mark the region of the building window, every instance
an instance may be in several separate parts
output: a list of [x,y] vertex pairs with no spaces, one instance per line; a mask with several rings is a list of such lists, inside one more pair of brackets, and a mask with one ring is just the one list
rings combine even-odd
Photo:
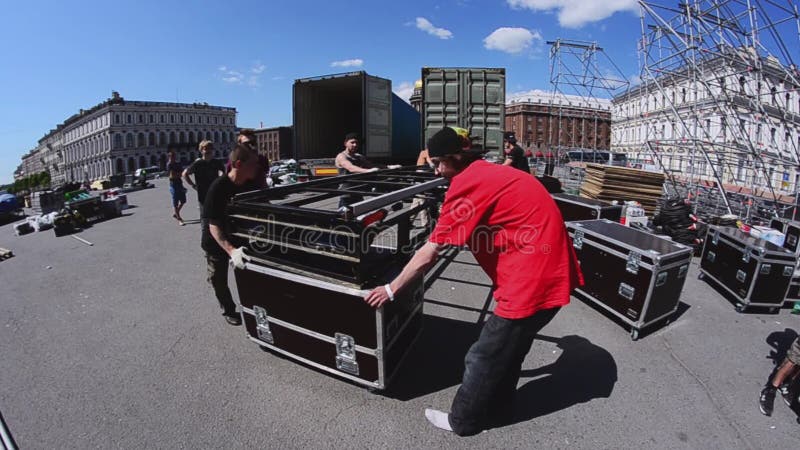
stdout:
[[128,148],[132,148],[134,145],[134,137],[132,133],[127,133],[126,136],[125,146]]
[[116,124],[120,124],[121,121],[120,114],[116,113],[115,116],[114,123]]
[[170,132],[169,135],[169,144],[173,144],[176,143],[176,137],[174,132]]
[[174,123],[173,124],[175,123],[175,119],[173,114],[171,114],[170,117],[170,123]]
[[154,123],[154,116],[155,115],[151,114],[149,116],[149,123]]
[[118,133],[115,133],[113,139],[113,147],[114,149],[118,149],[122,148],[122,135]]
[[127,124],[131,124],[132,122],[132,116],[131,114],[127,114],[126,118],[126,122]]
[[746,80],[744,76],[743,76],[739,78],[740,93],[741,95],[745,95],[746,93],[745,87],[746,83]]
[[145,137],[144,133],[138,133],[137,138],[137,147],[145,147]]
[[218,117],[215,116],[214,119],[214,124],[218,124]]
[[156,138],[155,137],[155,133],[151,132],[150,132],[148,136],[148,146],[153,147],[154,147],[156,143],[155,142]]
[[190,115],[188,117],[188,123],[191,123],[189,124],[193,123],[193,117],[194,116]]
[[179,115],[179,121],[180,123],[184,123],[184,115],[180,114],[182,115]]
[[138,123],[144,123],[144,118],[143,114],[139,114],[138,117]]
[[160,123],[164,123],[165,121],[165,117],[162,113],[160,116]]
[[185,143],[185,133],[182,131],[180,131],[178,136],[179,138],[179,143]]
[[[195,138],[194,132],[192,131],[191,130],[188,134],[188,142],[191,143],[196,143]],[[189,116],[190,120],[191,122],[191,116]]]
[[159,146],[166,146],[167,144],[166,133],[162,131],[163,132],[159,132]]

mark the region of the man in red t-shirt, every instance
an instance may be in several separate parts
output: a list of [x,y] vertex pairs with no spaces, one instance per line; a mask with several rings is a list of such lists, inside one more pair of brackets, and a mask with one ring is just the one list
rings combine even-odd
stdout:
[[440,251],[449,245],[468,246],[481,266],[492,280],[496,305],[494,313],[486,322],[477,341],[466,354],[463,381],[453,401],[450,414],[431,409],[424,411],[432,425],[463,435],[470,435],[509,419],[522,364],[535,336],[569,300],[571,290],[582,283],[582,276],[560,212],[545,188],[533,177],[510,167],[488,163],[469,149],[469,143],[450,128],[443,128],[428,141],[429,153],[438,173],[451,181],[438,222],[427,243],[418,250],[397,278],[387,285],[374,289],[364,298],[371,306],[379,307],[434,264]]

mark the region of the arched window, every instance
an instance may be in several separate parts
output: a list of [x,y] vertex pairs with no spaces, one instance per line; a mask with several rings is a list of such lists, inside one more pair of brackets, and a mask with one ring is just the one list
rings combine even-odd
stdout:
[[193,123],[193,117],[194,116],[190,115],[188,117],[188,123],[191,123],[189,124]]
[[180,123],[184,123],[184,115],[182,114],[180,115],[179,116],[179,121]]
[[214,134],[214,142],[220,142],[219,136],[219,132],[217,131],[215,131]]
[[126,148],[132,148],[134,145],[134,137],[132,133],[127,133],[126,135],[126,139],[125,144]]
[[133,157],[129,157],[128,160],[128,172],[132,173],[133,172],[136,170],[135,163],[135,161]]
[[156,166],[158,165],[158,161],[156,156],[154,153],[150,158],[150,166]]
[[144,123],[144,116],[143,114],[139,114],[138,117],[138,123]]
[[182,131],[180,131],[178,136],[179,138],[179,143],[185,143],[185,133]]
[[127,114],[126,119],[126,123],[131,124],[132,122],[132,116],[131,114]]
[[175,134],[174,132],[170,132],[169,135],[169,144],[173,144],[176,143],[176,139]]
[[227,134],[226,132],[222,132],[221,137],[221,141],[222,143],[226,143],[227,141]]
[[121,122],[120,114],[116,113],[115,116],[114,123],[116,124],[120,124]]
[[145,137],[144,133],[138,133],[137,138],[137,147],[145,147]]
[[150,132],[148,135],[148,146],[152,147],[156,145],[155,140],[156,140],[154,132]]
[[113,139],[113,147],[114,149],[118,149],[122,148],[122,134],[118,133],[115,133]]
[[159,146],[166,146],[167,144],[167,140],[166,133],[162,131],[163,132],[159,132]]
[[160,116],[160,123],[164,123],[165,121],[165,117],[162,113]]
[[207,131],[206,134],[206,139],[208,140],[212,140],[212,136],[210,131]]
[[162,171],[166,169],[167,157],[165,153],[163,153],[160,155],[159,162],[159,166]]
[[175,119],[174,114],[171,114],[170,117],[170,123],[175,123]]
[[147,166],[147,161],[145,156],[140,156],[139,159],[139,168],[142,168]]
[[[191,143],[196,143],[195,138],[194,132],[192,131],[191,130],[188,134],[188,142]],[[189,116],[190,118],[192,117],[190,116]]]

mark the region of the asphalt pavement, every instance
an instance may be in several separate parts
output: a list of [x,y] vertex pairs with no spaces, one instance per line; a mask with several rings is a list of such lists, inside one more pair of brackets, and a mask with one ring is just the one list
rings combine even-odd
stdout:
[[772,418],[759,413],[756,400],[779,355],[800,329],[800,318],[785,309],[774,315],[762,310],[741,314],[710,285],[697,279],[697,259],[692,264],[681,299],[682,303],[673,322],[632,341],[625,327],[576,298],[543,331],[525,361],[512,424],[464,439],[431,427],[423,416],[424,407],[448,408],[460,381],[464,355],[492,310],[489,281],[468,253],[462,252],[436,266],[437,277],[425,294],[425,327],[387,394],[378,394],[265,351],[246,339],[245,329],[228,325],[222,318],[208,283],[200,239],[196,196],[190,191],[184,217],[191,222],[181,227],[173,220],[166,181],[157,179],[155,188],[127,194],[131,207],[119,218],[99,223],[77,234],[92,246],[68,236],[56,237],[52,230],[16,237],[11,223],[0,227],[0,246],[12,250],[16,256],[0,262],[0,411],[21,448],[587,448],[728,448],[800,449],[800,428],[796,414],[777,399]]

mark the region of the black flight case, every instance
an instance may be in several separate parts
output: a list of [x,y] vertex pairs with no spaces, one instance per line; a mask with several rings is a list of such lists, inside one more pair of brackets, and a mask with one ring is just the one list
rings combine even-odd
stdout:
[[[800,253],[798,243],[800,243],[800,222],[794,221],[789,219],[773,218],[770,223],[770,227],[784,233],[785,237],[783,247],[797,254]],[[800,274],[793,275],[785,300],[788,301],[800,301]]]
[[752,236],[734,227],[724,227],[709,225],[702,252],[699,278],[707,277],[735,298],[737,311],[742,312],[751,306],[767,307],[774,312],[783,304],[795,269],[797,256],[785,248],[777,246],[770,242]]
[[612,221],[619,222],[622,210],[622,205],[613,205],[607,202],[600,200],[585,198],[573,195],[561,193],[551,194],[562,214],[564,221],[592,220],[597,219],[607,219]]
[[771,220],[770,227],[783,233],[785,236],[783,247],[794,253],[798,253],[800,238],[800,222],[793,221],[788,219],[783,219],[775,218]]
[[677,310],[681,293],[688,272],[693,250],[688,247],[637,229],[630,228],[613,221],[605,219],[566,222],[586,284],[576,289],[576,293],[598,305],[631,326],[631,338],[636,341],[641,330],[663,319],[667,319]]
[[[433,226],[432,220],[425,226],[415,226],[415,218],[422,210],[434,215],[446,182],[429,171],[404,168],[328,178],[236,195],[228,206],[226,226],[236,246],[245,246],[249,258],[244,269],[234,269],[235,299],[240,306],[248,338],[261,346],[313,367],[376,390],[385,389],[421,330],[423,314],[422,279],[397,294],[395,300],[375,309],[364,302],[363,297],[373,288],[389,282],[399,271],[420,244],[424,243]],[[339,200],[344,195],[350,203],[340,207]]]

